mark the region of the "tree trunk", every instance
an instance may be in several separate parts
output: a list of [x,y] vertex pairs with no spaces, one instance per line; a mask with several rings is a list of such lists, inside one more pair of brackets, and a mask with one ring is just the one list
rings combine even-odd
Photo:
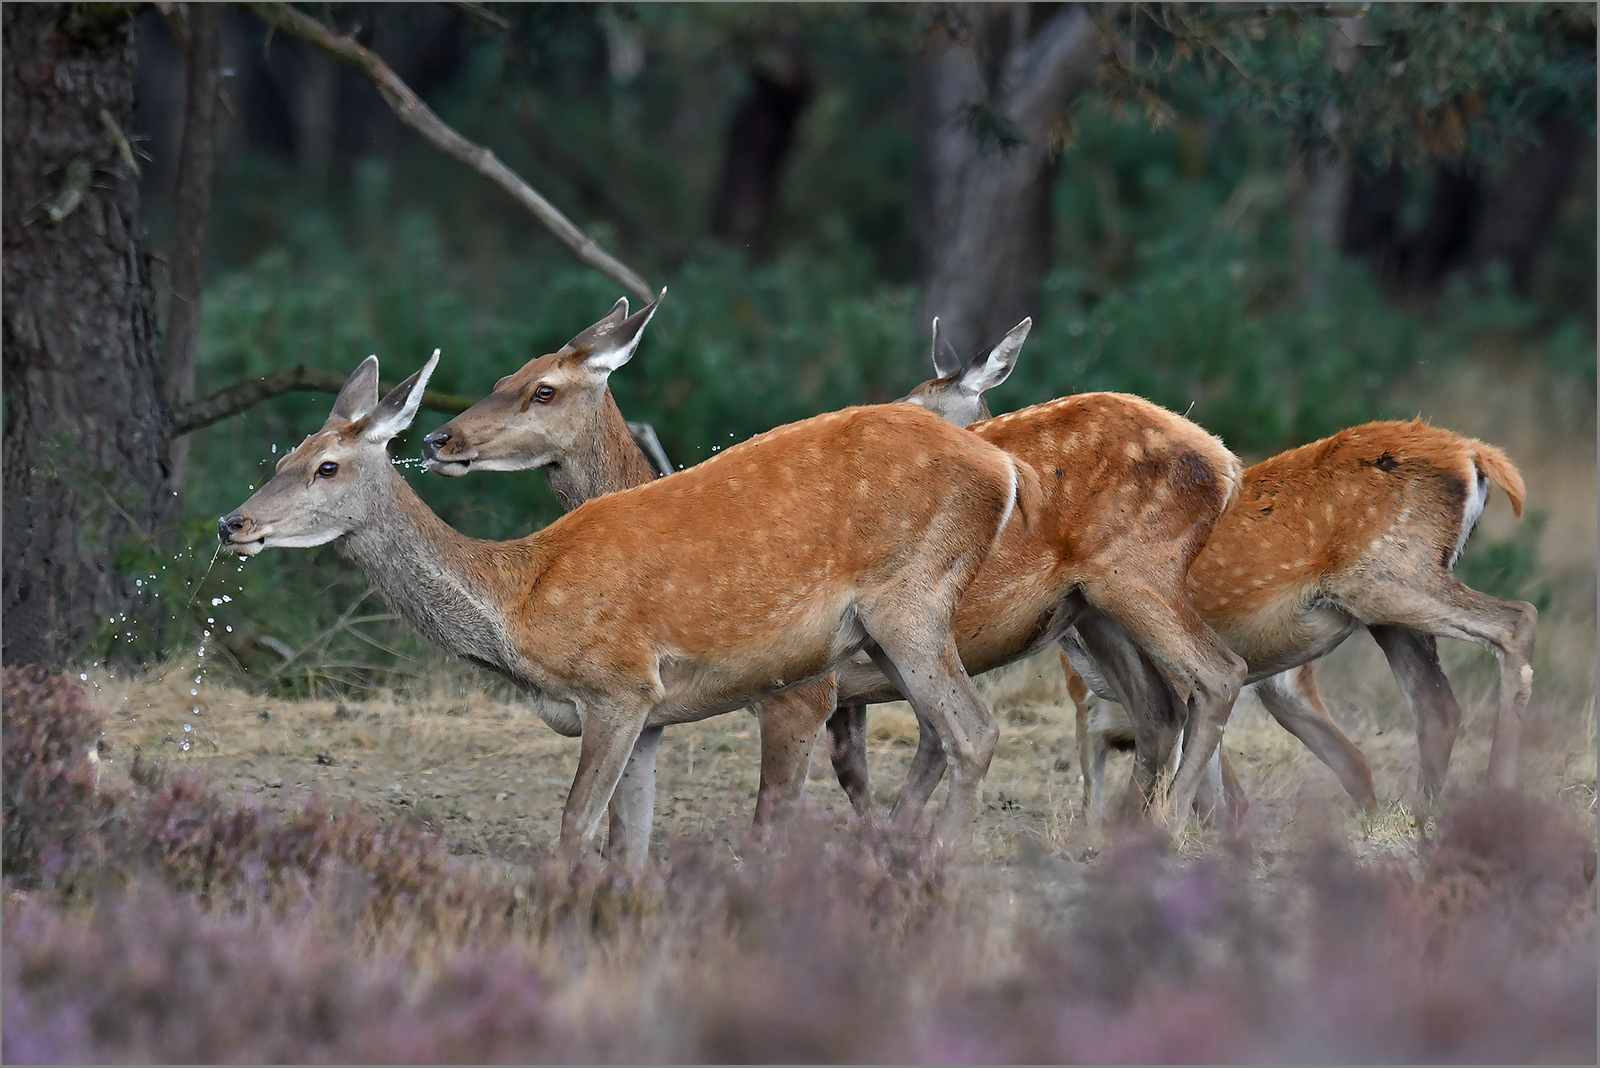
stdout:
[[936,45],[926,67],[923,226],[929,254],[921,317],[923,325],[936,315],[959,353],[969,357],[982,345],[994,342],[1021,318],[1038,312],[1041,279],[1050,262],[1050,204],[1053,155],[1052,130],[1065,105],[1087,84],[1102,54],[1100,34],[1081,5],[1066,5],[1033,27],[1031,5],[1016,5],[996,16],[969,4],[963,14],[972,34]]
[[[203,294],[203,260],[215,157],[216,113],[220,68],[219,12],[216,5],[196,3],[188,5],[188,46],[186,95],[175,204],[175,235],[171,265],[171,296],[164,351],[165,402],[175,411],[194,400],[195,373]],[[171,483],[180,495],[186,480],[189,440],[182,438],[171,443]]]
[[3,7],[4,108],[3,339],[5,386],[3,564],[5,663],[67,661],[94,632],[97,624],[132,607],[135,583],[114,569],[113,556],[127,537],[149,537],[169,515],[168,428],[137,186],[118,145],[131,121],[135,62],[134,21],[126,8],[110,5],[10,4]]
[[797,40],[783,36],[770,51],[777,56],[777,63],[750,63],[751,90],[735,113],[727,137],[724,164],[712,215],[711,231],[718,238],[744,247],[760,258],[768,251],[785,161],[794,141],[803,112],[814,94],[814,80]]
[[1576,172],[1580,156],[1587,139],[1582,129],[1570,119],[1554,118],[1542,124],[1543,139],[1516,162],[1494,190],[1487,203],[1472,257],[1478,265],[1501,259],[1508,264],[1515,291],[1526,296],[1538,252],[1542,248]]

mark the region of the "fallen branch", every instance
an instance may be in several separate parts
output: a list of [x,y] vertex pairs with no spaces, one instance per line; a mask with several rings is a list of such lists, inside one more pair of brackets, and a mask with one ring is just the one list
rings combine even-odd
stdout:
[[646,302],[654,299],[655,293],[642,277],[601,249],[595,242],[495,156],[491,150],[466,139],[432,112],[382,59],[350,37],[337,35],[323,24],[284,3],[243,3],[236,5],[251,12],[275,29],[282,30],[353,68],[374,84],[399,119],[439,149],[497,184],[539,219],[581,262],[607,276]]

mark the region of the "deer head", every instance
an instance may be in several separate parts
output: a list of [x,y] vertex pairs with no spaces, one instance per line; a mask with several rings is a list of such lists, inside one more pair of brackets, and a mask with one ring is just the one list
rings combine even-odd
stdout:
[[656,301],[630,316],[625,296],[604,317],[574,337],[557,352],[538,357],[496,383],[493,392],[424,438],[423,450],[429,470],[457,477],[473,470],[510,471],[541,467],[557,463],[585,437],[606,409],[609,375],[631,359],[665,292],[664,288]]
[[440,357],[437,349],[425,366],[379,400],[379,364],[375,355],[364,360],[343,386],[323,427],[278,462],[275,474],[235,512],[218,520],[219,534],[224,549],[242,556],[253,555],[268,547],[309,547],[324,544],[354,531],[369,519],[374,500],[393,473],[387,450],[388,442],[411,424],[421,402],[426,384]]
[[916,387],[900,400],[924,407],[955,425],[965,426],[991,417],[983,393],[1001,384],[1011,373],[1021,347],[1031,328],[1031,318],[1025,318],[984,355],[966,364],[940,330],[939,320],[936,316],[933,320],[932,360],[938,377]]

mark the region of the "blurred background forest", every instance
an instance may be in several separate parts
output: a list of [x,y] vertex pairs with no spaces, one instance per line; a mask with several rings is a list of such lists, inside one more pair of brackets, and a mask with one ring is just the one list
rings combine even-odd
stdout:
[[[624,414],[653,424],[673,462],[686,465],[771,426],[850,404],[891,400],[928,376],[929,317],[942,315],[969,357],[1026,313],[1036,322],[1014,376],[989,398],[997,413],[1085,389],[1136,392],[1198,420],[1249,462],[1366,419],[1417,415],[1417,395],[1478,368],[1524,377],[1589,412],[1587,454],[1595,452],[1595,9],[1578,5],[1313,5],[1291,8],[1136,5],[318,5],[299,9],[373,50],[452,127],[495,153],[609,252],[669,294],[635,359],[611,380]],[[624,290],[574,257],[511,198],[401,125],[368,80],[241,8],[218,17],[220,87],[193,395],[299,365],[345,373],[372,352],[394,382],[443,348],[433,389],[472,397],[598,318]],[[291,392],[184,436],[177,511],[152,528],[127,524],[89,491],[82,523],[99,523],[126,601],[69,642],[75,657],[147,660],[215,635],[214,655],[289,693],[388,684],[422,666],[420,643],[384,614],[332,548],[214,562],[215,526],[327,412],[329,395]],[[142,156],[137,183],[158,325],[171,318],[188,51],[156,5],[139,10],[125,33],[135,56],[129,140]],[[560,514],[538,474],[445,480],[409,471],[416,489],[454,526],[482,537],[517,537]],[[1541,598],[1537,518],[1506,540],[1479,537],[1462,576],[1493,593]],[[392,453],[407,458],[444,415],[426,410]],[[8,398],[16,380],[7,318]],[[7,460],[18,420],[7,403]]]

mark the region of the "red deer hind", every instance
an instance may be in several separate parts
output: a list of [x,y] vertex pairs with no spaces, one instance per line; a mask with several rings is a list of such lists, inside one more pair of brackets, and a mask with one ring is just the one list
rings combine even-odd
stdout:
[[[951,629],[951,609],[1004,529],[1020,529],[1036,503],[1036,478],[1003,452],[925,412],[894,405],[849,409],[771,430],[684,472],[588,503],[527,538],[497,543],[462,536],[430,511],[388,460],[387,443],[412,422],[438,353],[380,401],[376,357],[364,361],[343,388],[326,423],[278,463],[276,474],[218,527],[224,547],[239,555],[332,542],[367,574],[396,611],[437,644],[516,681],[552,728],[582,738],[577,772],[563,813],[561,840],[569,851],[589,844],[644,732],[734,709],[818,676],[861,652],[898,683],[951,758],[953,782],[937,828],[945,841],[962,838],[972,822],[998,729],[961,665]],[[643,322],[594,340],[591,357],[621,363],[636,344]],[[630,864],[644,860],[631,835],[623,844]]]

